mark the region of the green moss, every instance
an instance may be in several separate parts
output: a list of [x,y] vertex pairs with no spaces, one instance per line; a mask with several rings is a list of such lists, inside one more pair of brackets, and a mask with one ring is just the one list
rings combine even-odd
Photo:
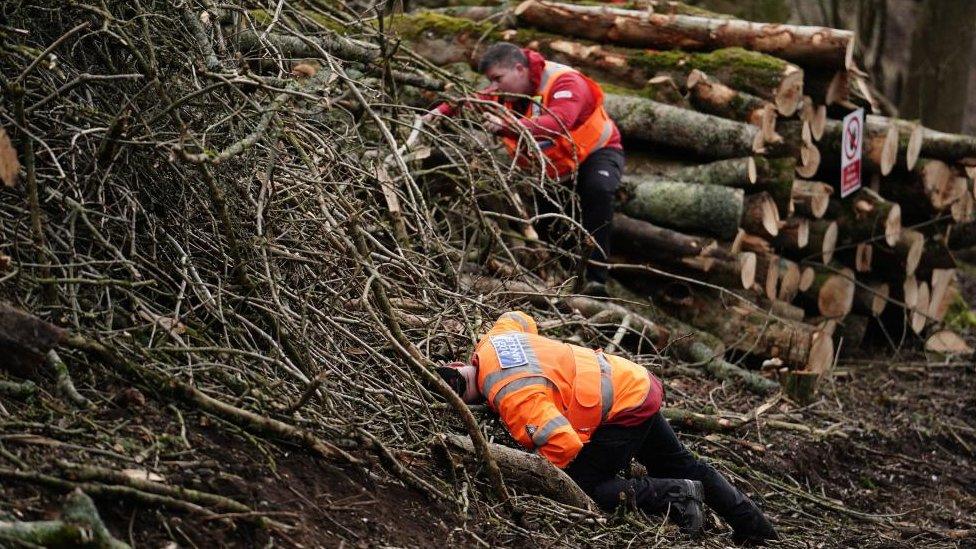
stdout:
[[761,91],[767,92],[777,86],[787,63],[779,58],[737,47],[721,49],[705,53],[692,53],[679,50],[669,50],[665,51],[647,50],[635,53],[630,56],[631,63],[652,75],[661,72],[673,72],[688,73],[694,68],[714,76],[733,88],[757,93]]
[[475,34],[479,35],[490,34],[494,25],[432,12],[418,12],[416,13],[399,15],[392,17],[390,23],[392,28],[402,36],[408,39],[416,39],[426,32],[439,37],[452,37],[464,34]]
[[951,328],[960,332],[964,332],[972,330],[976,327],[976,311],[972,310],[969,305],[961,295],[957,295],[951,304],[944,319],[945,324]]

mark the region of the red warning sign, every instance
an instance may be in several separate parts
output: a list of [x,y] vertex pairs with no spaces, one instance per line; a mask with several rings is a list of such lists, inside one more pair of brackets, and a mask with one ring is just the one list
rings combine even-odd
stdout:
[[861,165],[864,119],[864,109],[858,109],[843,118],[840,185],[840,195],[842,199],[861,187]]

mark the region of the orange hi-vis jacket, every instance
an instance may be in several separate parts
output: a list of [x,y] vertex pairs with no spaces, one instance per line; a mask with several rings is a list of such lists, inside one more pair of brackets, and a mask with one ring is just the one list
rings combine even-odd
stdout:
[[[552,85],[561,75],[571,72],[579,74],[589,87],[595,100],[596,106],[590,116],[580,125],[573,129],[565,128],[562,133],[536,142],[546,158],[546,171],[549,176],[557,179],[568,175],[577,170],[578,166],[593,152],[605,146],[613,134],[614,124],[603,107],[604,93],[597,83],[567,65],[546,61],[544,67],[537,92],[530,102],[524,115],[529,118],[535,118],[544,113],[552,98]],[[502,136],[502,142],[521,167],[531,167],[535,161],[533,157],[527,153],[525,144],[520,142],[520,136]],[[514,111],[514,101],[505,101],[505,106]]]
[[479,342],[475,350],[478,367],[478,384],[490,407],[498,413],[515,439],[528,450],[535,450],[559,468],[566,467],[576,456],[598,426],[622,412],[641,406],[652,396],[656,398],[655,406],[660,407],[661,385],[646,369],[626,359],[540,336],[535,322],[528,314],[512,310],[502,315],[491,329]]

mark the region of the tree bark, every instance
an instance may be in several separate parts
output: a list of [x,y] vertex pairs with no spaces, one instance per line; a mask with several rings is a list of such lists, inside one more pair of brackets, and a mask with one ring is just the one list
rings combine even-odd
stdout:
[[697,50],[712,50],[727,47],[739,47],[749,50],[758,51],[801,64],[839,69],[853,68],[854,34],[850,31],[818,27],[757,23],[733,19],[720,19],[682,15],[667,15],[599,6],[589,6],[527,0],[518,6],[515,11],[521,22],[556,33],[584,38],[598,42],[619,44],[639,48]]
[[802,292],[810,305],[818,314],[829,319],[841,319],[851,312],[855,292],[854,273],[848,269],[840,269],[840,274],[831,269],[814,267],[815,274],[811,285]]
[[875,275],[888,281],[893,282],[902,280],[906,276],[914,275],[921,259],[925,244],[925,237],[921,232],[911,229],[903,229],[894,246],[880,245],[876,242],[873,257]]
[[775,131],[777,115],[776,107],[770,102],[747,93],[738,91],[708,76],[704,72],[694,69],[687,78],[686,85],[691,104],[699,111],[729,119],[747,123],[760,128],[765,142],[774,142],[781,139]]
[[718,379],[737,381],[750,390],[759,394],[767,394],[778,390],[779,384],[760,375],[730,363],[724,360],[725,347],[721,340],[713,335],[694,328],[669,315],[656,306],[625,287],[615,280],[608,282],[608,290],[611,295],[625,302],[627,307],[665,326],[673,336],[667,348],[673,349],[678,358],[693,363],[702,365],[705,370]]
[[763,157],[744,157],[742,158],[733,158],[684,167],[668,173],[666,177],[678,181],[683,181],[740,188],[748,188],[757,182],[758,175],[757,168],[757,160]]
[[[896,164],[898,156],[899,133],[897,128],[890,124],[874,123],[867,121],[863,132],[862,155],[862,161],[863,169],[888,175]],[[841,121],[833,120],[827,120],[823,136],[818,145],[822,155],[822,162],[820,168],[820,172],[825,180],[832,181],[839,179],[840,175],[842,139],[843,135],[843,125]]]
[[792,196],[795,212],[800,215],[806,216],[813,219],[819,219],[823,217],[827,210],[829,204],[830,198],[833,193],[833,187],[825,183],[815,181],[799,180],[794,180],[792,191]]
[[945,211],[967,191],[955,185],[955,177],[951,168],[944,162],[932,159],[920,159],[913,171],[897,171],[887,178],[883,179],[879,189],[882,195],[903,205],[903,215],[906,221],[913,224],[928,221],[935,215]]
[[877,238],[892,246],[896,243],[902,229],[901,218],[901,208],[899,204],[886,200],[870,189],[863,188],[841,201],[832,199],[828,213],[833,213],[837,220],[840,232],[841,240],[844,244],[853,244],[870,241]]
[[953,0],[924,0],[920,6],[912,38],[911,59],[900,110],[905,118],[919,118],[924,125],[938,130],[955,132],[960,131],[967,101],[968,81],[976,26],[972,25],[976,17],[976,3]]
[[832,360],[833,342],[829,337],[823,337],[815,327],[805,324],[773,319],[751,304],[736,300],[725,303],[719,298],[677,283],[658,290],[659,302],[664,310],[681,320],[717,336],[730,348],[768,358],[780,358],[787,364],[798,369],[820,367]]
[[773,244],[775,248],[785,253],[791,252],[796,253],[801,253],[807,246],[809,242],[810,230],[810,220],[800,217],[790,217],[782,222],[779,230],[779,234],[773,240]]
[[[598,511],[596,505],[568,475],[541,456],[495,443],[489,443],[489,450],[505,477],[528,492],[546,497],[558,502],[589,511]],[[449,447],[462,451],[466,460],[474,467],[478,466],[477,454],[469,438],[457,435],[444,435]]]
[[612,228],[613,249],[629,257],[640,259],[659,259],[663,256],[678,259],[685,257],[719,257],[715,251],[717,245],[713,239],[688,235],[679,232],[654,225],[649,222],[636,219],[617,212],[613,217]]
[[606,94],[605,99],[605,108],[624,136],[687,151],[702,157],[716,159],[749,156],[763,150],[763,140],[760,130],[752,126],[637,97]]
[[853,308],[853,312],[871,316],[879,316],[887,306],[890,289],[889,284],[884,282],[872,282],[856,286]]
[[780,215],[774,200],[767,192],[761,192],[756,194],[752,194],[745,197],[741,226],[748,232],[770,240],[779,234]]
[[741,190],[724,187],[660,180],[632,180],[625,177],[625,185],[631,189],[630,195],[623,204],[623,210],[627,215],[661,225],[681,230],[709,233],[727,240],[736,234],[743,211],[743,194]]

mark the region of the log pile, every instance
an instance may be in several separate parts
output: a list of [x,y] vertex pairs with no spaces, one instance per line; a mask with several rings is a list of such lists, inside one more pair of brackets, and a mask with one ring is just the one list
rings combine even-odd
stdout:
[[[939,326],[956,286],[951,248],[976,243],[968,227],[973,215],[976,138],[932,131],[912,122],[878,114],[867,114],[863,141],[862,188],[843,199],[839,194],[842,116],[855,107],[877,107],[854,57],[854,33],[835,29],[754,23],[726,18],[537,0],[527,1],[495,9],[502,28],[481,26],[471,9],[455,8],[450,13],[405,14],[400,24],[421,51],[437,40],[452,61],[472,61],[480,50],[475,36],[503,39],[536,49],[551,59],[576,66],[605,85],[607,110],[625,138],[628,157],[652,157],[624,177],[613,227],[614,272],[666,314],[760,358],[778,361],[785,376],[814,374],[814,379],[786,383],[801,390],[804,399],[833,361],[835,324],[875,324],[923,338]],[[662,272],[708,284],[669,284]],[[862,341],[848,335],[842,345],[857,349]],[[963,223],[963,234],[953,236],[955,223]]]

